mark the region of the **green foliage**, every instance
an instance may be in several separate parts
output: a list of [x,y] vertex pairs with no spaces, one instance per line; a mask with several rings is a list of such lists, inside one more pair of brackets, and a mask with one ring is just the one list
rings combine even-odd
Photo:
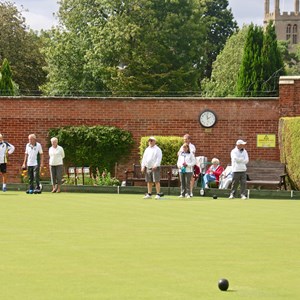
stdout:
[[251,24],[249,28],[245,45],[241,66],[239,71],[236,89],[236,96],[249,96],[253,97],[258,96],[273,96],[278,94],[279,86],[278,84],[279,80],[279,76],[285,73],[280,51],[277,46],[277,40],[274,27],[271,22],[267,27],[266,33],[264,35],[262,27]]
[[[177,154],[179,150],[183,143],[182,137],[172,136],[155,136],[157,145],[162,151],[163,156],[161,164],[164,165],[176,165],[177,163]],[[148,146],[148,141],[149,137],[142,137],[141,139],[139,148],[140,152],[140,158],[142,161],[142,157],[145,150]]]
[[41,38],[34,32],[26,27],[24,18],[13,3],[7,1],[3,2],[0,2],[0,43],[1,47],[0,52],[0,64],[3,58],[7,58],[10,63],[10,65],[12,72],[12,76],[22,94],[38,94],[39,87],[46,79],[46,74],[43,68],[45,64],[44,56],[40,53],[41,42]]
[[202,94],[206,96],[222,97],[231,96],[235,95],[237,81],[238,77],[238,73],[242,59],[243,55],[243,49],[245,44],[246,38],[248,31],[249,26],[244,26],[242,29],[235,33],[228,39],[224,48],[221,52],[217,57],[213,64],[213,69],[212,74],[210,79],[204,79],[201,84],[202,86]]
[[262,84],[261,89],[265,92],[270,96],[278,96],[279,90],[279,77],[285,74],[284,70],[284,66],[280,51],[277,42],[277,38],[274,25],[271,21],[267,27],[264,36],[262,51],[261,56],[262,56],[261,75]]
[[93,177],[87,176],[85,175],[84,180],[81,174],[77,175],[77,177],[73,176],[69,176],[69,178],[66,174],[64,177],[64,184],[70,184],[74,185],[75,184],[80,185],[85,184],[83,185],[103,186],[120,186],[120,181],[116,178],[111,176],[111,173],[106,170],[104,170],[101,174],[98,169],[97,169]]
[[170,0],[166,1],[148,0],[137,1],[133,0],[120,1],[116,0],[65,0],[60,3],[59,17],[61,23],[65,26],[48,33],[48,39],[44,51],[48,66],[49,80],[42,88],[44,93],[50,95],[79,95],[121,95],[126,96],[141,95],[188,95],[198,93],[200,88],[199,82],[205,75],[209,76],[212,61],[224,45],[227,38],[235,30],[236,23],[232,21],[232,13],[227,8],[228,0]]
[[[284,74],[284,65],[281,58],[283,54],[287,57],[288,53],[287,45],[281,44],[277,45],[277,41],[274,26],[269,24],[265,34],[263,34],[262,28],[253,25],[245,26],[237,33],[232,35],[228,40],[222,52],[218,55],[216,60],[213,64],[213,72],[210,80],[206,79],[202,81],[203,94],[207,96],[223,97],[230,96],[272,96],[277,95],[279,88],[278,84],[280,76]],[[291,58],[290,61],[296,61]]]
[[14,85],[12,79],[12,74],[9,63],[7,59],[4,59],[3,62],[2,66],[0,70],[0,95],[9,96],[11,96],[15,94],[14,91]]
[[263,44],[263,32],[261,27],[250,24],[248,32],[246,42],[244,48],[242,63],[239,71],[236,92],[237,96],[258,96],[261,90],[261,51]]
[[293,187],[294,186],[298,191],[300,188],[300,152],[299,150],[300,146],[300,142],[299,138],[300,134],[300,117],[285,117],[280,119],[279,130],[279,144],[280,148],[281,162],[286,164],[288,174]]
[[237,29],[237,23],[233,19],[232,11],[227,9],[228,5],[228,0],[205,0],[205,12],[204,21],[208,27],[206,38],[206,47],[207,65],[205,69],[205,75],[209,78],[211,77],[212,69],[212,65],[218,55],[224,47],[228,39]]
[[61,146],[63,147],[66,155],[65,162],[70,165],[77,166],[90,166],[95,174],[97,169],[103,170],[106,169],[111,172],[116,162],[120,162],[127,158],[133,145],[133,139],[131,133],[116,127],[102,126],[94,126],[90,127],[86,126],[81,126],[77,127],[66,127],[50,129],[49,132],[49,137],[57,137]]
[[300,75],[300,45],[295,45],[295,52],[289,51],[290,41],[291,40],[287,41],[278,41],[278,48],[281,53],[282,59],[283,59],[284,67],[285,70],[287,75]]

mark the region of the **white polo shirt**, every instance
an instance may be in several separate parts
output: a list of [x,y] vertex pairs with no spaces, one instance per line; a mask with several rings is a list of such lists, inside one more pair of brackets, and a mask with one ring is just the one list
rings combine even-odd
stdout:
[[43,154],[43,152],[42,147],[40,143],[36,142],[36,143],[34,146],[29,143],[26,145],[25,154],[27,154],[28,155],[27,160],[27,166],[36,166],[38,165],[38,161],[37,160],[38,154]]
[[0,163],[3,164],[3,163],[7,163],[7,154],[12,154],[14,152],[15,148],[13,145],[3,141],[4,142],[0,142]]

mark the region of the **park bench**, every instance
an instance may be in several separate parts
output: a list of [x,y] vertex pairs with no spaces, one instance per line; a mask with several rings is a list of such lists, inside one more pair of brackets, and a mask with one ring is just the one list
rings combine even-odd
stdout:
[[259,189],[264,188],[275,188],[280,190],[282,189],[287,190],[286,181],[286,175],[287,177],[285,165],[279,162],[275,161],[257,160],[253,160],[248,163],[247,168],[247,184],[248,188],[254,187]]
[[[161,181],[162,186],[165,185],[169,188],[172,186],[178,186],[178,169],[176,165],[160,165],[161,171],[160,173],[161,177],[160,183]],[[145,182],[145,176],[141,171],[141,165],[135,164],[133,164],[133,166],[132,170],[126,170],[125,173],[125,178],[126,186],[131,185],[129,186],[134,186],[135,182]]]

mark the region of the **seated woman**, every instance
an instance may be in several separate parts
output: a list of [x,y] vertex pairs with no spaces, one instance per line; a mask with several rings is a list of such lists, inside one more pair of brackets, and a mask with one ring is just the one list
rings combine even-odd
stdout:
[[204,185],[205,188],[209,188],[209,183],[212,182],[216,182],[218,185],[219,181],[219,178],[222,173],[224,170],[224,169],[221,165],[220,167],[220,163],[219,159],[215,158],[213,158],[211,162],[212,164],[208,169],[203,177],[203,181]]
[[232,166],[227,166],[226,168],[221,175],[219,179],[219,189],[228,189],[232,182],[233,175],[232,170]]

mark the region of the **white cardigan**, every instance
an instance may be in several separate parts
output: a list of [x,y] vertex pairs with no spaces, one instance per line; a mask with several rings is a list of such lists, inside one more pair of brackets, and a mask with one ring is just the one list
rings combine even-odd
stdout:
[[193,172],[194,166],[196,164],[196,160],[194,155],[193,153],[189,153],[181,152],[178,157],[177,166],[180,173],[184,162],[187,164],[186,168],[186,172]]

